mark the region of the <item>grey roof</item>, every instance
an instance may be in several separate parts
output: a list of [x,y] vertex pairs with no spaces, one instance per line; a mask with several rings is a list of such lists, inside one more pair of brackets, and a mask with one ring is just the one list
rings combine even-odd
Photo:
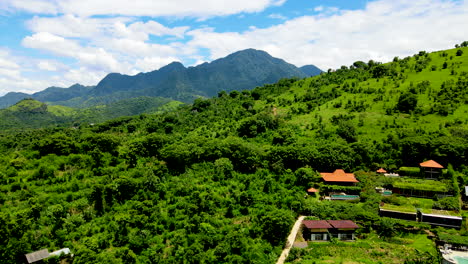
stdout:
[[464,219],[460,216],[443,215],[435,214],[431,214],[421,213],[423,217],[424,216],[429,216],[443,218],[454,219],[461,220]]
[[49,254],[48,249],[43,249],[38,251],[30,253],[29,253],[25,255],[27,259],[28,263],[32,263],[49,257]]

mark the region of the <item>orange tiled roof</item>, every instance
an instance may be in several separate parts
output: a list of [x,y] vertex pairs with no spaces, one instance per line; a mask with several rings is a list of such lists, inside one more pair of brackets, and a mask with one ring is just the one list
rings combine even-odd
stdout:
[[440,169],[444,168],[443,166],[433,160],[429,160],[421,163],[420,164],[421,167],[434,168],[442,168]]
[[341,169],[337,169],[332,173],[320,173],[324,181],[329,182],[359,182],[355,177],[353,173],[345,173],[345,171]]
[[381,168],[377,170],[377,173],[386,173],[387,171],[382,168]]
[[318,190],[314,188],[310,188],[306,191],[309,192],[314,192],[312,193],[318,192]]

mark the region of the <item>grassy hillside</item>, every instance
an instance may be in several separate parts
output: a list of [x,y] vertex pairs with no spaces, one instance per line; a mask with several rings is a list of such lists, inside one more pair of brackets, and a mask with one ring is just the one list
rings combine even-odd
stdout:
[[[434,159],[445,166],[452,163],[447,178],[453,188],[468,184],[468,127],[467,104],[468,48],[462,48],[426,54],[422,52],[410,58],[398,59],[387,64],[356,62],[352,66],[304,79],[283,79],[277,83],[243,91],[220,92],[217,97],[208,100],[198,99],[192,103],[167,112],[118,118],[91,125],[84,124],[77,128],[53,128],[0,133],[0,199],[2,203],[0,220],[0,263],[13,263],[22,258],[23,254],[44,248],[55,249],[68,246],[75,255],[73,263],[274,263],[284,245],[284,240],[297,215],[314,215],[322,219],[352,219],[361,226],[363,234],[370,230],[383,234],[390,222],[379,217],[378,210],[382,197],[374,191],[375,185],[389,184],[387,179],[365,171],[372,171],[381,166],[393,171],[402,166],[412,166],[426,159]],[[332,171],[338,168],[356,172],[361,192],[361,203],[326,203],[305,195],[305,189],[320,183],[319,171]],[[406,240],[415,249],[391,258],[402,262],[420,259],[417,248],[430,242],[419,233]],[[382,240],[373,237],[371,241],[356,244],[365,252],[369,242]],[[329,261],[327,249],[321,249],[324,262]],[[38,104],[31,108],[43,111],[44,105]],[[396,251],[403,248],[392,243]],[[412,226],[391,222],[397,226]]]
[[41,102],[31,99],[25,99],[6,109],[0,110],[0,130],[16,130],[36,128],[46,126],[51,127],[58,126],[62,126],[69,123],[70,119],[71,118],[76,115],[76,111],[70,108],[61,106],[49,106]]
[[81,109],[76,109],[59,105],[50,105],[31,99],[25,99],[6,109],[0,110],[0,129],[5,131],[29,129],[34,128],[63,127],[77,126],[83,124],[102,122],[119,117],[151,113],[160,113],[173,110],[183,103],[169,99],[154,97],[136,97],[138,98],[125,99],[114,103]]

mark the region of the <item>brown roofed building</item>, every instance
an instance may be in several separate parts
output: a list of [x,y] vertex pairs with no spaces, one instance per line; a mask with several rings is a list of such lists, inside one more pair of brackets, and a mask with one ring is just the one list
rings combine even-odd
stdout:
[[323,180],[326,184],[343,185],[355,185],[355,183],[359,182],[355,177],[353,173],[345,173],[345,171],[341,169],[337,169],[332,173],[320,173],[321,176]]
[[442,172],[442,170],[444,167],[435,161],[433,160],[430,160],[420,163],[421,172],[424,172],[424,174],[426,177],[427,178],[434,179],[438,179]]
[[305,240],[318,241],[327,241],[330,239],[329,234],[329,230],[333,228],[326,220],[303,220],[303,224],[305,228],[303,230],[303,236]]
[[311,229],[328,229],[333,227],[325,220],[303,220],[303,223],[306,228]]
[[349,220],[328,220],[328,222],[332,225],[334,229],[333,230],[332,235],[340,240],[354,240],[355,238],[355,230],[359,228],[353,221]]
[[339,239],[340,240],[355,240],[355,231],[359,228],[353,221],[349,220],[304,220],[303,223],[304,227],[303,231],[303,235],[305,240],[318,241],[326,241],[330,240],[330,235]]
[[353,221],[349,220],[328,220],[327,222],[332,226],[337,229],[355,229],[359,228]]

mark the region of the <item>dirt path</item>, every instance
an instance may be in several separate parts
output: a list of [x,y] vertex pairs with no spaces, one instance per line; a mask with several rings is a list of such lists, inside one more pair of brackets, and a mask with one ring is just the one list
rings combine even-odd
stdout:
[[288,255],[290,250],[293,245],[298,231],[305,216],[299,216],[293,227],[289,236],[288,235],[286,246],[283,251],[276,264],[283,264],[285,261]]

